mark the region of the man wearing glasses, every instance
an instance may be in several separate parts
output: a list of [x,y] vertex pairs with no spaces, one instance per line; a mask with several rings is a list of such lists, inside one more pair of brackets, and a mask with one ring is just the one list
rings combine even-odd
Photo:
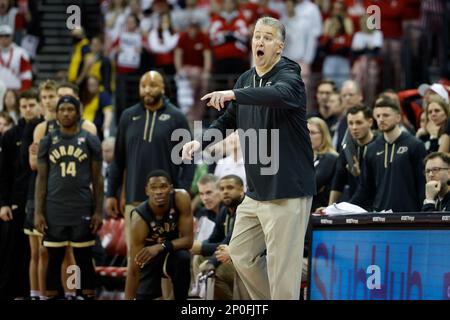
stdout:
[[426,183],[425,188],[426,197],[421,211],[450,211],[450,190],[448,184],[450,177],[450,158],[447,154],[440,152],[433,152],[424,159]]

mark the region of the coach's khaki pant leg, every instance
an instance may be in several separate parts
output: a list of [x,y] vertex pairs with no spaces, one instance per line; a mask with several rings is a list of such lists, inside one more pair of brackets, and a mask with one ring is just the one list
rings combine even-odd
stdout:
[[267,251],[267,269],[270,286],[270,293],[271,299],[298,300],[300,296],[300,289],[303,259],[304,241],[306,231],[309,218],[312,201],[312,197],[305,197],[301,198],[286,199],[262,202],[262,208],[258,212],[258,216],[261,222],[265,236]]
[[[230,246],[230,253],[237,272],[252,299],[290,299],[295,300],[299,299],[302,268],[302,260],[304,244],[304,239],[312,201],[311,197],[265,201],[256,201],[246,196],[242,204],[238,207],[236,221]],[[261,256],[263,249],[267,249],[267,255]]]
[[235,273],[233,289],[233,300],[251,300],[251,298],[245,286],[238,273],[236,271]]
[[246,196],[241,204],[237,208],[235,225],[233,231],[232,238],[229,245],[231,258],[237,273],[245,286],[252,300],[260,299],[258,300],[270,299],[270,294],[269,279],[267,273],[266,260],[266,256],[262,255],[265,249],[265,240],[263,231],[259,220],[256,213],[261,203]]

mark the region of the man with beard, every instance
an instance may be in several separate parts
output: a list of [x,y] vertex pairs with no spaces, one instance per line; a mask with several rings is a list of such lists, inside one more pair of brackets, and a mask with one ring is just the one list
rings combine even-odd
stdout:
[[382,134],[374,142],[369,145],[363,164],[358,188],[350,202],[370,210],[380,211],[392,209],[393,212],[416,212],[421,210],[423,200],[425,195],[424,191],[425,181],[423,173],[424,166],[423,161],[426,155],[426,151],[423,143],[415,137],[406,132],[402,132],[400,128],[401,118],[400,106],[393,100],[385,98],[376,102],[374,109],[374,114],[379,130]]
[[[347,119],[348,131],[351,137],[348,144],[344,146],[340,153],[337,164],[335,173],[333,179],[329,201],[329,205],[341,201],[347,201],[354,193],[358,185],[362,161],[366,155],[369,144],[376,139],[371,129],[373,123],[372,110],[365,106],[358,104],[348,110],[346,118]],[[347,148],[351,148],[350,143],[353,143],[355,150],[355,154],[350,154],[351,159],[346,156]],[[341,197],[346,186],[349,188],[342,199]]]
[[183,300],[187,299],[190,281],[190,257],[189,250],[193,242],[193,219],[190,207],[190,195],[183,189],[174,189],[169,174],[162,170],[154,170],[147,176],[145,190],[148,199],[137,206],[131,213],[131,240],[129,244],[129,257],[128,274],[126,283],[125,294],[126,299],[151,300],[162,296],[161,281],[163,274],[172,280],[174,291],[175,300]]
[[[176,165],[171,158],[172,149],[177,145],[179,141],[171,141],[171,135],[175,130],[180,128],[190,132],[187,120],[183,113],[166,99],[164,95],[164,79],[157,71],[150,71],[141,76],[139,89],[141,102],[125,110],[121,116],[116,137],[114,159],[108,179],[106,210],[111,217],[117,217],[120,212],[125,215],[125,236],[127,245],[130,245],[129,224],[130,213],[138,205],[147,198],[145,193],[146,175],[153,170],[161,169],[167,172],[175,188],[189,190],[191,185],[195,168],[193,164],[184,164]],[[123,183],[125,203],[121,203],[121,211],[119,205],[116,195]]]
[[218,185],[220,192],[223,205],[217,217],[215,227],[210,237],[202,243],[195,241],[191,250],[193,254],[200,254],[204,257],[195,258],[193,265],[194,275],[199,274],[196,270],[206,273],[215,269],[215,282],[214,299],[219,300],[231,300],[233,296],[233,287],[235,270],[230,257],[228,245],[231,239],[233,229],[236,215],[236,210],[238,206],[242,201],[244,197],[244,187],[242,179],[235,175],[227,175],[220,179]]

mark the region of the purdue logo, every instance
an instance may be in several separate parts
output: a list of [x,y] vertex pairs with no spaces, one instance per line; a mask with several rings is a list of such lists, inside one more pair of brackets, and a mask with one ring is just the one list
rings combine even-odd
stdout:
[[64,146],[60,146],[60,147],[55,149],[50,153],[49,158],[52,163],[57,163],[58,160],[62,157],[68,156],[76,158],[80,163],[88,158],[86,153],[81,149],[77,147],[77,148],[71,145],[67,146],[69,147]]
[[167,114],[161,114],[158,119],[161,121],[165,121],[169,120],[171,116]]
[[402,154],[408,151],[408,147],[404,146],[401,147],[400,146],[397,152],[397,154]]

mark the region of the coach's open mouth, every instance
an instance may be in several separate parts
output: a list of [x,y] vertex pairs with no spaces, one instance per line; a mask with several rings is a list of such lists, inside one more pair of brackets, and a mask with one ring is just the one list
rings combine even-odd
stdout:
[[257,50],[256,55],[257,53],[257,57],[262,57],[264,54],[265,53],[261,50]]

